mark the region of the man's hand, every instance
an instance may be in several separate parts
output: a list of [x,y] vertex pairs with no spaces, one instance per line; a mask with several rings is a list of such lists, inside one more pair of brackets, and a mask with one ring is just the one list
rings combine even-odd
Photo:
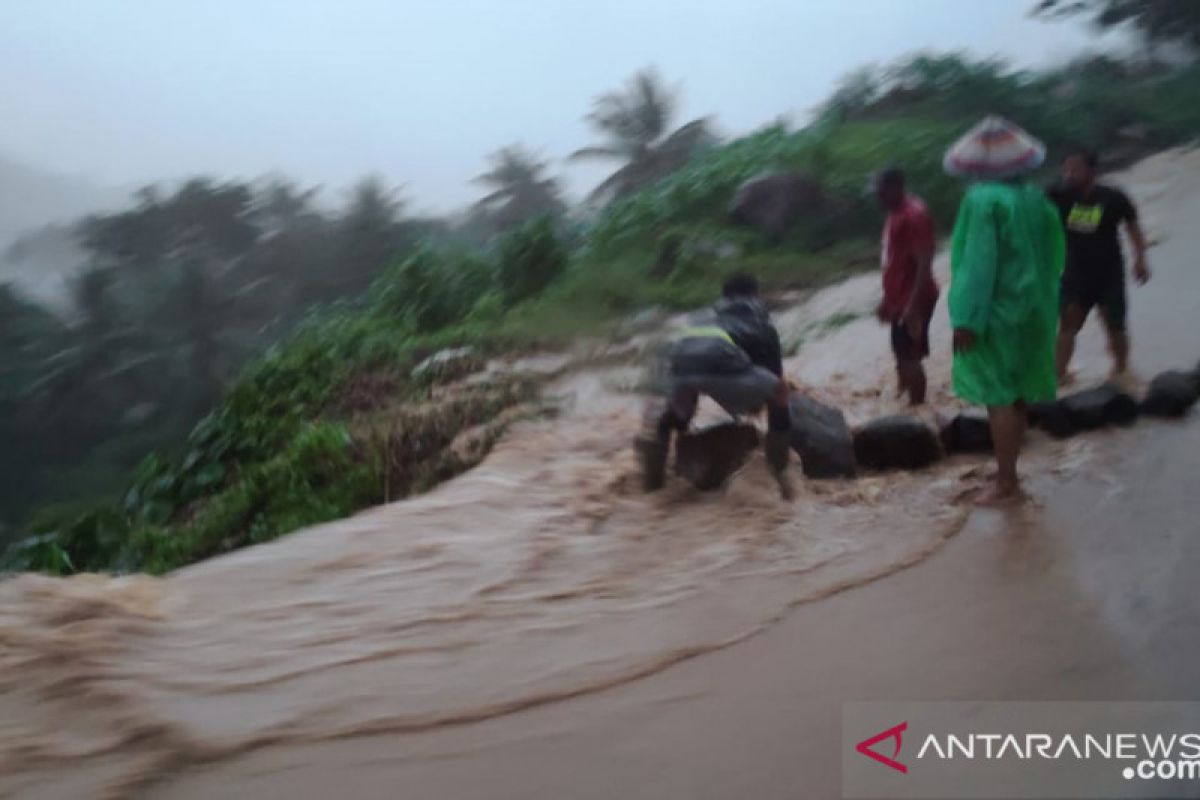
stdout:
[[953,351],[958,354],[966,353],[974,347],[976,343],[976,336],[974,332],[965,328],[958,328],[953,331]]
[[1136,258],[1134,266],[1134,273],[1135,279],[1138,285],[1145,285],[1150,280],[1151,274],[1147,264],[1146,259],[1144,254],[1139,254]]

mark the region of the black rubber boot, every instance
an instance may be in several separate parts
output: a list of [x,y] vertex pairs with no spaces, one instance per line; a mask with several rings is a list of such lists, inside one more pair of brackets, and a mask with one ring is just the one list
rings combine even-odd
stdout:
[[788,467],[790,447],[790,431],[769,431],[766,436],[765,445],[766,459],[772,474],[778,484],[781,496],[786,500],[791,500],[794,496],[794,491],[788,471]]
[[652,492],[662,488],[665,483],[666,464],[669,452],[669,437],[666,441],[659,437],[641,436],[635,439],[634,443],[642,469],[643,487],[646,492]]

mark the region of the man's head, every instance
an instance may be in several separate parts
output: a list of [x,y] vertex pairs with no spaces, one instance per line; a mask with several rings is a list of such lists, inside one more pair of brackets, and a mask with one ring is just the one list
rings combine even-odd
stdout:
[[1081,148],[1078,148],[1068,152],[1062,163],[1062,176],[1065,183],[1070,188],[1083,191],[1090,190],[1095,182],[1098,163],[1098,158],[1095,152]]
[[874,189],[876,197],[881,207],[887,211],[893,211],[899,208],[904,202],[906,193],[904,172],[898,167],[893,166],[883,170],[874,177]]
[[753,275],[743,272],[731,274],[724,282],[722,292],[723,296],[730,299],[742,297],[757,298],[760,290],[758,281]]

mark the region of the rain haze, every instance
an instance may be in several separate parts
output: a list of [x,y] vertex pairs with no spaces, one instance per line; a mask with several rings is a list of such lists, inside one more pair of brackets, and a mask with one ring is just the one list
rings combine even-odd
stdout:
[[32,168],[120,188],[199,173],[243,177],[276,171],[338,191],[367,172],[401,185],[412,209],[446,212],[479,197],[470,180],[484,169],[486,154],[512,142],[526,143],[551,161],[576,199],[603,175],[608,164],[563,164],[562,158],[596,139],[582,119],[596,94],[618,87],[633,71],[650,64],[683,89],[678,121],[711,114],[723,134],[737,134],[785,115],[798,122],[849,69],[923,48],[962,49],[1032,65],[1058,61],[1097,41],[1082,25],[1030,21],[1026,0],[958,0],[799,2],[792,0],[613,0],[602,2],[462,0],[398,3],[387,0],[211,0],[205,3],[8,0],[0,27],[0,93],[11,113],[0,131],[0,156]]

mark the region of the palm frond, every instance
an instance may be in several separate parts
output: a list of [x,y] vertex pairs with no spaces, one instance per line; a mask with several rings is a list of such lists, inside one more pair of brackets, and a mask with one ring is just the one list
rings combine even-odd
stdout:
[[615,172],[603,181],[589,193],[587,198],[589,202],[594,202],[612,195],[620,194],[632,175],[636,173],[638,164],[628,164]]
[[568,161],[599,158],[607,159],[618,158],[628,158],[628,152],[619,147],[606,145],[585,147],[575,151],[566,157]]
[[681,153],[688,157],[695,148],[715,138],[710,129],[709,118],[700,118],[686,124],[673,132],[656,148],[660,153],[673,155]]
[[488,206],[500,201],[511,197],[514,193],[514,188],[510,186],[506,186],[492,192],[476,201],[474,205],[476,208]]

